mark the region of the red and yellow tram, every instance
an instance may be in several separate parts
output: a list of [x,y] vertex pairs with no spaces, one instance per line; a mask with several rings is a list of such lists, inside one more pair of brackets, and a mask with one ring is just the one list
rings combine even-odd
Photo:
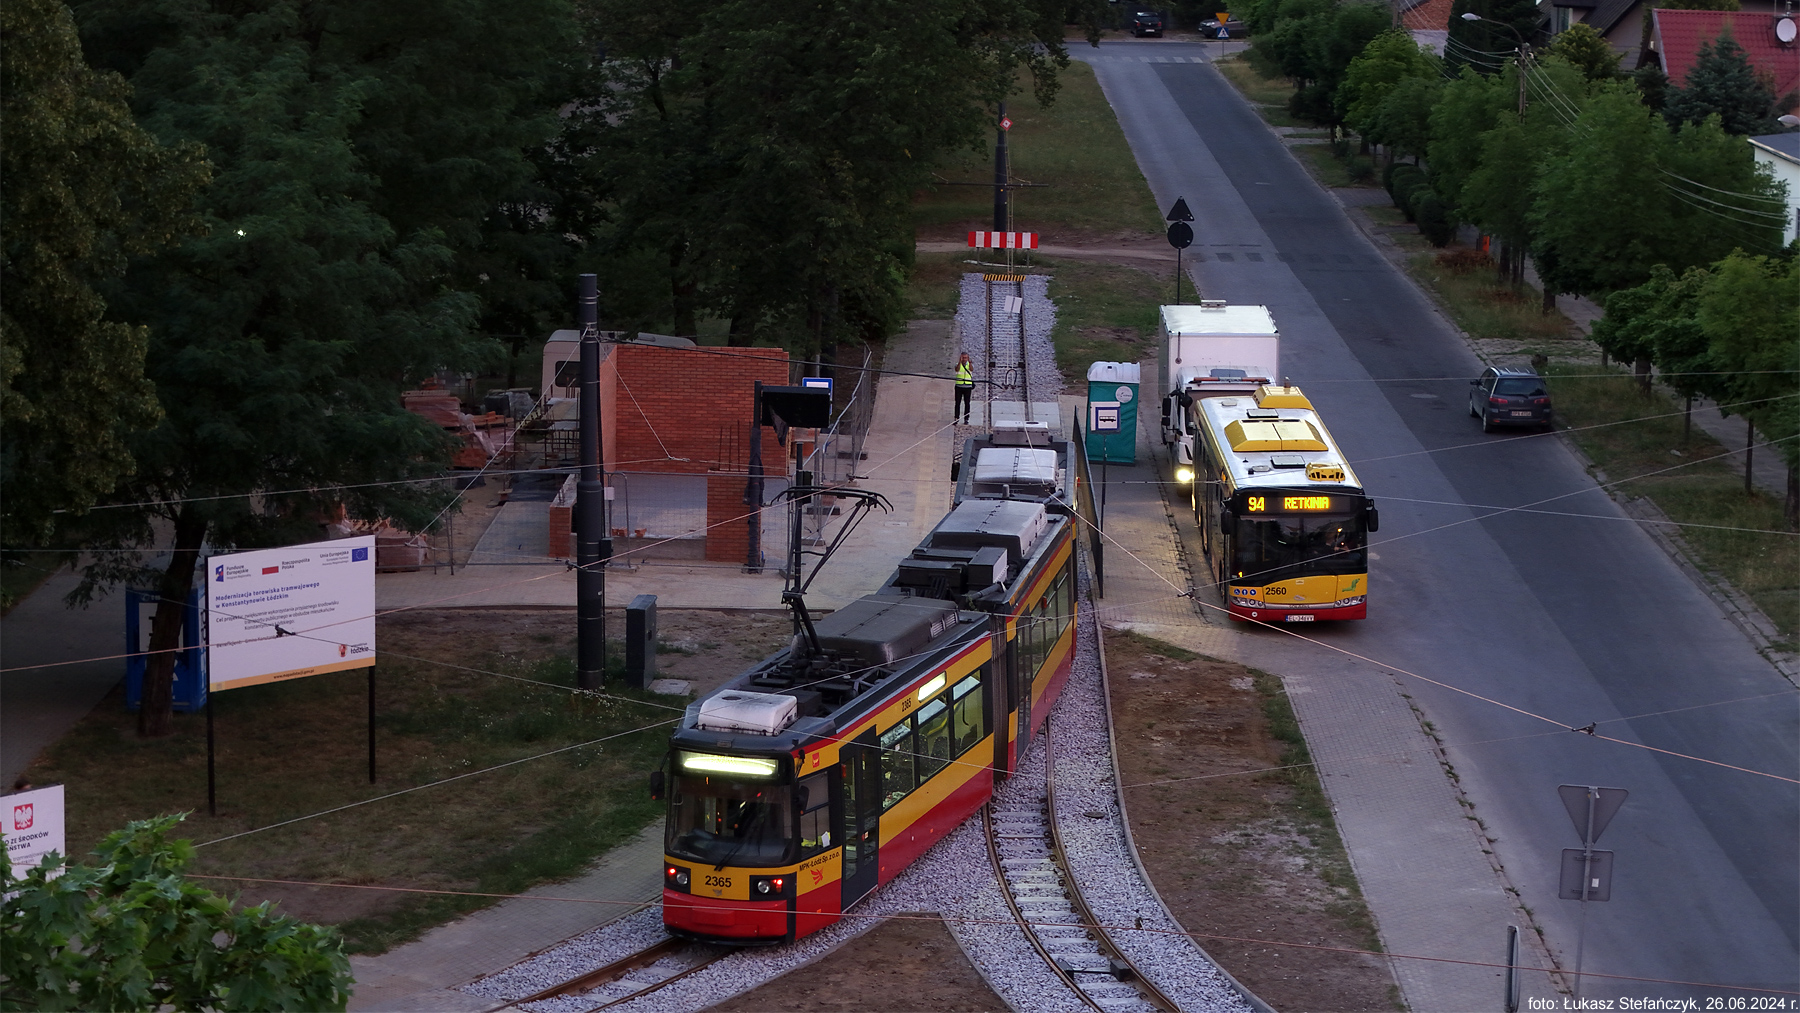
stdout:
[[1065,486],[1072,446],[1021,426],[969,441],[955,506],[878,591],[802,628],[790,644],[690,707],[652,784],[667,800],[663,909],[668,931],[683,937],[742,945],[791,941],[831,924],[859,900],[890,880],[981,807],[1020,759],[1069,677],[1075,644],[1074,522]]

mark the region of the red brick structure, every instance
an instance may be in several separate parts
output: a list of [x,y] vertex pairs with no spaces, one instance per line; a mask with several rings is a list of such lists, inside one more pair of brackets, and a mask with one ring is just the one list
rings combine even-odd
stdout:
[[[748,550],[748,506],[742,502],[748,468],[754,382],[782,386],[789,381],[789,356],[785,350],[769,348],[674,348],[651,345],[626,344],[609,346],[600,375],[606,461],[610,470],[707,475],[705,559],[742,564]],[[762,454],[767,475],[785,475],[784,452],[770,429],[764,429]]]

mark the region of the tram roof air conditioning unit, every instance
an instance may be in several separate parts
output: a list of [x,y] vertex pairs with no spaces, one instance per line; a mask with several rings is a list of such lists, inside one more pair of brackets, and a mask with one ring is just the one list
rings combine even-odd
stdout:
[[996,446],[1022,446],[1045,447],[1049,445],[1050,435],[1047,423],[1040,421],[1010,420],[996,420],[992,427],[992,443]]
[[798,702],[792,695],[728,691],[708,698],[701,703],[697,724],[700,729],[716,732],[775,735],[790,725],[796,718]]
[[978,450],[975,468],[975,482],[982,484],[1005,484],[1029,487],[1040,487],[1044,490],[1053,489],[1056,479],[1057,456],[1055,451],[1009,447],[991,447]]

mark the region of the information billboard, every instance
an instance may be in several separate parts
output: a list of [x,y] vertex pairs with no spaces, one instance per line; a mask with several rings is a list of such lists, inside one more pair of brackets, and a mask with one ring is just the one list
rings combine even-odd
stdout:
[[208,662],[211,691],[216,691],[375,665],[374,536],[365,536],[215,556],[208,560]]
[[18,792],[0,799],[0,824],[13,876],[18,877],[39,865],[46,852],[55,851],[67,858],[65,831],[64,786],[54,786]]

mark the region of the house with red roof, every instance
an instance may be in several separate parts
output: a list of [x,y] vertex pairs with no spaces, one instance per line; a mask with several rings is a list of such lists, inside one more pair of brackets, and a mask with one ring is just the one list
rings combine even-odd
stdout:
[[1726,30],[1745,52],[1749,64],[1767,79],[1782,111],[1793,111],[1800,102],[1800,29],[1792,16],[1749,11],[1671,10],[1658,9],[1653,12],[1653,44],[1671,86],[1683,87],[1703,45],[1712,46]]
[[[1658,14],[1717,14],[1726,12],[1695,12],[1654,10],[1654,5],[1640,0],[1549,0],[1549,29],[1553,35],[1565,31],[1576,23],[1588,24],[1622,55],[1622,68],[1630,70],[1644,63],[1642,48],[1645,42],[1644,19],[1653,10]],[[1780,4],[1786,0],[1740,0],[1740,11],[1730,13],[1745,19],[1747,28],[1759,17],[1772,21],[1779,17]],[[1651,61],[1658,59],[1659,47],[1653,30],[1650,34]],[[1670,73],[1671,81],[1678,84],[1683,80]],[[1737,41],[1749,48],[1740,35]],[[1667,63],[1663,60],[1662,65],[1667,72]]]

